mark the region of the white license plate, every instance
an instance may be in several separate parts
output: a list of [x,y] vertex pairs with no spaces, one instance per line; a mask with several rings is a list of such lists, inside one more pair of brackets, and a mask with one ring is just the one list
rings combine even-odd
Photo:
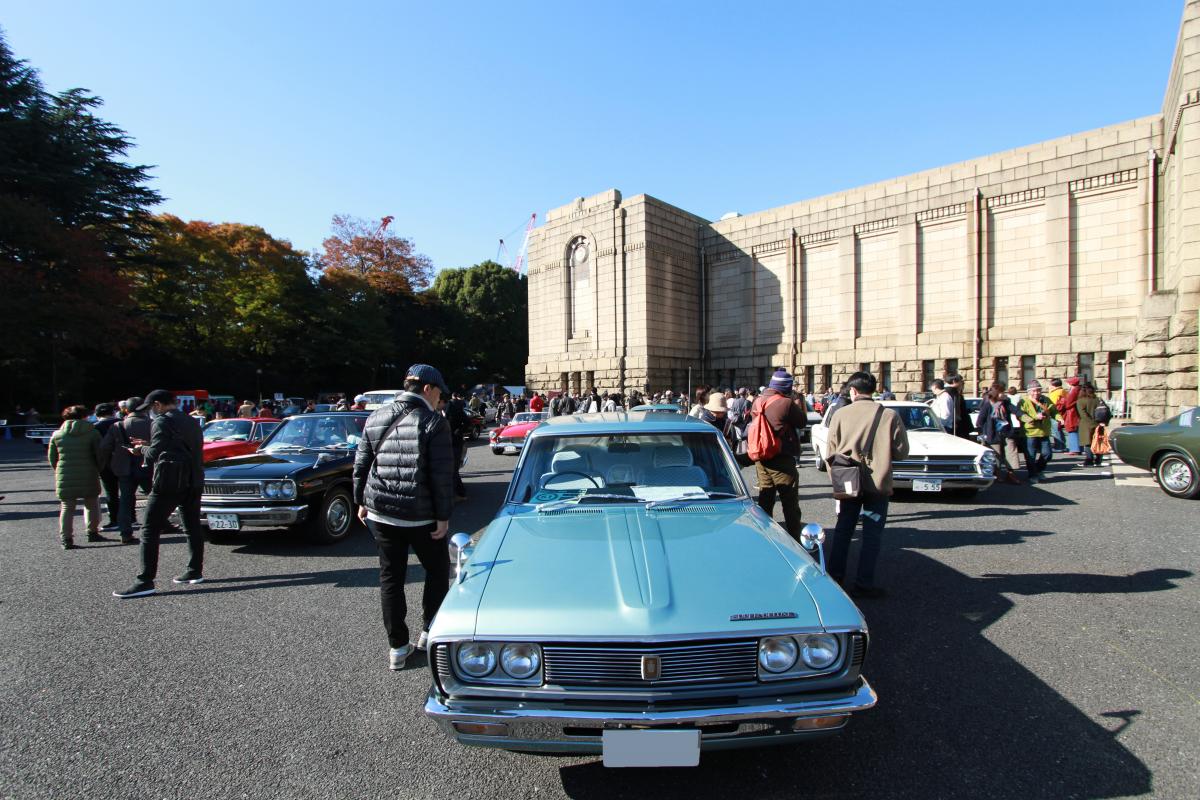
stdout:
[[917,492],[940,492],[942,489],[942,481],[939,479],[913,479],[913,490]]
[[603,763],[605,767],[690,767],[699,765],[700,749],[700,730],[672,730],[664,731],[642,730],[603,730],[602,737]]
[[240,526],[239,517],[235,514],[207,514],[208,528],[216,530],[239,530]]

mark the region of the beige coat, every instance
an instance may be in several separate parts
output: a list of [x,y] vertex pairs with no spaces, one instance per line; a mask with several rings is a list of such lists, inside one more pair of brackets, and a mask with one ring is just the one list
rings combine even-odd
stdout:
[[905,459],[910,451],[906,428],[898,415],[890,409],[883,408],[870,454],[864,453],[870,433],[870,429],[879,405],[868,397],[860,397],[852,403],[836,411],[831,420],[828,434],[826,458],[831,459],[839,453],[867,466],[863,488],[866,494],[890,496],[893,490],[891,473],[893,461]]

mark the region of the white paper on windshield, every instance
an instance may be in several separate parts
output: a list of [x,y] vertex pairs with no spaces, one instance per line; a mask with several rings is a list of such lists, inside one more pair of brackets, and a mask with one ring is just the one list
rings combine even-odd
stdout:
[[652,501],[666,500],[686,495],[695,495],[701,497],[707,497],[707,492],[699,486],[636,486],[631,488],[635,496],[641,500]]

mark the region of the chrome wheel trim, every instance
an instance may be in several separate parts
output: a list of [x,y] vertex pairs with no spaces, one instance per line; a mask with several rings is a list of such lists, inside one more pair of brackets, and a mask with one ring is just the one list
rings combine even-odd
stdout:
[[1191,486],[1194,479],[1190,467],[1180,458],[1170,458],[1166,464],[1160,466],[1159,472],[1161,484],[1172,493],[1179,493],[1187,491]]
[[338,496],[327,507],[325,516],[326,530],[330,535],[336,537],[342,535],[349,528],[351,516],[348,501],[343,496]]

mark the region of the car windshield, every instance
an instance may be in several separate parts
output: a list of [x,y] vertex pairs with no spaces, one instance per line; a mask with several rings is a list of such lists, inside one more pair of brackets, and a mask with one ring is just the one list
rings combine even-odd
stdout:
[[980,410],[982,398],[965,398],[964,402],[967,410],[970,413],[974,413]]
[[891,409],[896,412],[909,430],[928,430],[943,431],[941,425],[937,423],[928,407],[922,406],[892,406]]
[[252,433],[253,423],[247,420],[227,419],[225,420],[215,420],[207,424],[203,430],[203,438],[204,442],[228,441],[248,441]]
[[261,449],[261,452],[281,451],[303,449],[330,449],[347,450],[356,448],[361,436],[365,421],[365,417],[345,415],[322,415],[313,413],[291,418],[283,422]]
[[535,436],[529,444],[510,489],[509,502],[546,504],[564,501],[584,503],[637,503],[697,499],[744,497],[744,485],[717,432],[698,432],[682,433],[629,433],[583,436]]
[[381,392],[377,393],[368,393],[364,395],[367,405],[382,405],[392,402],[398,394],[398,392]]
[[522,412],[514,415],[511,424],[518,424],[536,422],[542,421],[548,418],[547,412]]

